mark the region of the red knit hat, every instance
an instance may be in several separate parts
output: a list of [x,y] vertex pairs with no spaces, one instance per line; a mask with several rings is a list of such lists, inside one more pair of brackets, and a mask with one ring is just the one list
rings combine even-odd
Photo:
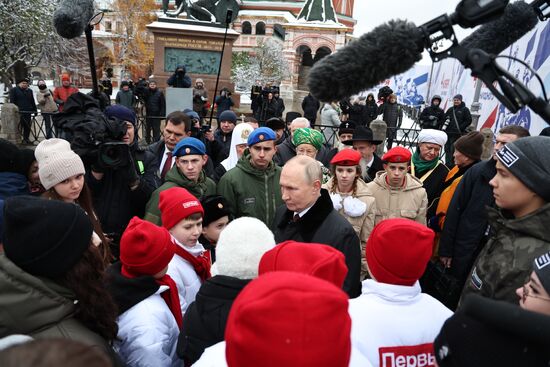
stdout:
[[347,166],[352,166],[359,165],[361,158],[361,153],[355,150],[351,149],[343,149],[334,156],[330,162],[330,163],[334,165]]
[[388,163],[405,163],[410,162],[412,156],[411,152],[407,149],[403,147],[398,146],[391,149],[382,157],[382,161]]
[[397,285],[412,286],[422,275],[432,254],[435,234],[431,229],[417,222],[407,219],[395,218],[385,220],[376,225],[370,235],[366,247],[366,259],[369,271],[377,282]]
[[304,243],[290,240],[281,243],[264,254],[259,264],[258,274],[261,275],[268,272],[277,271],[291,271],[311,275],[328,281],[341,288],[348,271],[345,261],[345,257],[341,252],[330,246],[316,243]]
[[155,275],[164,269],[169,263],[174,255],[175,249],[174,244],[168,231],[164,228],[160,227],[134,216],[129,223],[120,240],[120,258],[122,265],[122,273],[128,276]]
[[267,273],[250,282],[241,292],[233,304],[228,319],[225,334],[227,363],[229,367],[299,367],[315,367],[320,366],[347,367],[350,359],[351,345],[350,335],[351,321],[348,312],[348,297],[342,290],[330,283],[321,279],[300,273],[280,271]]
[[204,210],[199,200],[185,189],[180,187],[175,187],[162,191],[160,194],[159,208],[161,212],[161,218],[163,226],[167,229],[171,229],[179,222],[195,213],[200,213],[204,217]]

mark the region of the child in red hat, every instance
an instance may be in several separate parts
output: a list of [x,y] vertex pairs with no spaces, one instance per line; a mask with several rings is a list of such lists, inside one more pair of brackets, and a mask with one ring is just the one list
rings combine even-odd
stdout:
[[377,173],[375,179],[366,185],[374,196],[376,201],[376,208],[375,225],[387,218],[406,218],[414,220],[422,224],[426,224],[426,217],[428,200],[426,191],[421,181],[409,173],[412,154],[409,150],[403,147],[396,147],[389,150],[382,158],[384,170]]
[[211,260],[209,252],[205,249],[199,241],[202,230],[202,223],[204,215],[204,211],[200,201],[185,189],[180,187],[174,187],[160,192],[159,206],[163,227],[169,231],[175,243],[175,255],[169,266],[168,273],[174,280],[178,287],[182,314],[186,311],[189,304],[194,301],[202,283],[210,277]]
[[362,282],[362,295],[350,301],[349,311],[352,321],[352,329],[351,333],[354,350],[358,350],[374,366],[396,366],[401,365],[434,366],[433,341],[444,323],[453,313],[434,298],[422,292],[418,281],[422,275],[431,256],[435,233],[425,226],[407,219],[396,218],[383,221],[374,227],[366,246],[366,258],[369,274],[373,277]]
[[120,261],[108,268],[107,286],[118,306],[119,312],[117,337],[113,346],[126,366],[180,366],[182,363],[176,355],[177,340],[182,323],[182,317],[177,286],[167,272],[168,266],[174,255],[174,245],[168,231],[149,222],[134,217],[121,237],[120,246]]

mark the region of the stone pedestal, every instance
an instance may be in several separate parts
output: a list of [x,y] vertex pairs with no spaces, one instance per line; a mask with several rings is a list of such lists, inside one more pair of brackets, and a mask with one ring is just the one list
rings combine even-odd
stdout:
[[[208,93],[208,99],[212,103],[214,99],[214,92],[224,38],[225,27],[219,24],[168,18],[162,18],[146,26],[154,34],[154,64],[153,77],[161,88],[167,88],[167,80],[175,70],[177,65],[185,65],[188,75],[192,78],[193,86],[197,78],[203,79]],[[239,37],[239,33],[228,28],[222,63],[217,96],[221,89],[225,87],[234,92],[234,85],[231,81],[231,64],[233,43]],[[240,99],[238,94],[233,93],[232,97],[235,107],[239,106]]]
[[19,144],[21,141],[21,135],[18,128],[19,120],[20,119],[18,107],[14,104],[10,103],[3,104],[0,119],[1,123],[0,128],[0,136],[5,139],[15,144]]

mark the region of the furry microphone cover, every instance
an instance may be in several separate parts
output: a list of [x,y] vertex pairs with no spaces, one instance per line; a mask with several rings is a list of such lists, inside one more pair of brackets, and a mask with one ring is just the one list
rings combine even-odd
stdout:
[[93,0],[64,0],[59,3],[58,7],[54,13],[53,21],[55,29],[60,36],[70,39],[78,37],[82,34],[94,15],[94,4]]

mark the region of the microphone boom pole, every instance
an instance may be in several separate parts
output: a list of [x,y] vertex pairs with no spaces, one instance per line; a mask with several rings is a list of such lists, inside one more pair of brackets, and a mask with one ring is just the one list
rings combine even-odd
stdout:
[[92,34],[93,26],[89,23],[85,29],[85,33],[88,51],[89,61],[91,73],[92,81],[92,92],[94,97],[98,99],[99,95],[98,82],[96,72],[96,67],[94,51],[93,45]]

